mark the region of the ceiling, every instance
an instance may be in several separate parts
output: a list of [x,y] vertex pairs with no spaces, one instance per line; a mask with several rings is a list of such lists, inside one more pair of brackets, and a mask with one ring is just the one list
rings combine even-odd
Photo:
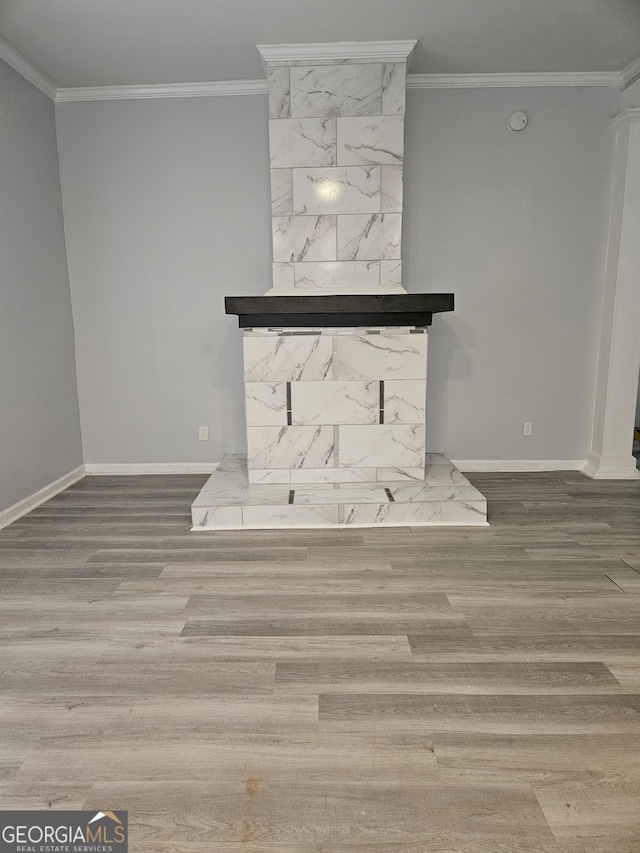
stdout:
[[419,39],[410,69],[413,74],[552,72],[619,72],[640,58],[640,0],[0,0],[0,37],[52,81],[56,88],[184,83],[258,79],[265,77],[255,45],[260,44],[377,40],[382,39]]

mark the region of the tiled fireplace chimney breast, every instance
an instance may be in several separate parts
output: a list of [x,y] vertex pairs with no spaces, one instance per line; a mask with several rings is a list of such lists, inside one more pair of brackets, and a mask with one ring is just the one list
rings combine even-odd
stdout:
[[268,77],[273,249],[273,286],[269,294],[296,295],[354,293],[404,293],[401,283],[401,248],[406,70],[416,41],[258,46]]
[[234,296],[225,298],[226,313],[237,314],[243,337],[247,447],[247,459],[230,455],[223,460],[192,506],[193,529],[465,524],[486,525],[486,500],[442,454],[426,454],[427,330],[434,312],[453,311],[453,294],[406,293],[401,284],[401,245],[406,71],[416,41],[259,46],[268,76],[273,240],[273,287],[263,296]]

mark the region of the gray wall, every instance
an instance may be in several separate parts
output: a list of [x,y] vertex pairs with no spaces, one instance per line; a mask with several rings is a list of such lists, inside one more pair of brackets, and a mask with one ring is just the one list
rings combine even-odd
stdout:
[[[618,112],[618,95],[611,90],[576,88],[409,91],[408,108],[404,251],[405,286],[410,290],[453,291],[457,297],[454,315],[435,317],[430,342],[428,445],[456,459],[530,459],[579,460],[587,457],[592,426],[600,311],[602,302],[613,135],[609,120]],[[530,119],[526,129],[516,133],[507,128],[508,117],[515,110],[524,110]],[[522,437],[522,421],[533,421],[533,437]]]
[[74,340],[65,245],[53,103],[43,94],[0,60],[0,510],[6,509],[82,464],[82,457],[75,369]]
[[[77,349],[78,378],[85,463],[157,463],[219,461],[225,452],[245,448],[241,340],[236,318],[224,314],[224,295],[262,294],[270,284],[270,217],[266,96],[74,103],[57,105],[58,132]],[[209,425],[209,442],[198,442],[198,425]]]
[[[618,109],[619,94],[602,88],[477,90],[411,90],[408,97],[405,229],[403,247],[405,286],[412,291],[454,291],[457,303],[454,315],[435,317],[430,342],[428,445],[456,459],[586,459],[593,413],[597,346],[607,228],[607,206],[613,135],[608,122]],[[224,294],[262,294],[269,285],[270,252],[266,97],[238,97],[58,104],[58,132],[78,359],[78,375],[85,461],[91,463],[181,462],[218,461],[224,452],[243,448],[241,339],[234,319],[223,315]],[[530,125],[520,134],[507,130],[507,116],[518,108],[529,113]],[[197,425],[209,424],[211,441],[197,442]],[[533,437],[521,437],[523,420],[533,421]]]

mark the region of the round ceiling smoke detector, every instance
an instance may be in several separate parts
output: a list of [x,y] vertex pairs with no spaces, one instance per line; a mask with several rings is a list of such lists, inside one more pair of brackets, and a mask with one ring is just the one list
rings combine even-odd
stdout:
[[511,131],[519,131],[523,130],[526,126],[528,122],[527,116],[524,112],[520,111],[516,111],[509,116],[508,125]]

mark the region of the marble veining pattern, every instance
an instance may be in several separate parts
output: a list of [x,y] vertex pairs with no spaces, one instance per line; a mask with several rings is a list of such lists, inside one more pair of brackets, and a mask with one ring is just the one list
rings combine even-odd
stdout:
[[384,421],[389,424],[396,423],[401,424],[424,423],[426,413],[426,379],[415,380],[389,380],[384,382]]
[[336,119],[329,119],[309,118],[305,119],[270,120],[269,125],[271,168],[281,168],[306,166],[330,166],[336,164]]
[[337,241],[338,260],[348,260],[400,259],[401,221],[401,214],[375,214],[371,215],[344,215],[338,218]]
[[405,466],[414,467],[420,465],[424,459],[425,429],[423,424],[416,425],[380,425],[374,426],[344,425],[338,426],[339,466]]
[[343,118],[338,121],[337,134],[337,165],[378,164],[402,165],[404,154],[404,120],[402,116],[377,116],[363,118],[357,117]]
[[[251,507],[249,523],[259,527],[286,522],[296,510],[309,510],[308,525],[320,523],[313,513],[328,506],[338,511],[337,519],[324,517],[325,523],[357,523],[410,522],[425,502],[423,475],[427,336],[403,330],[340,330],[314,334],[246,332],[244,337],[248,456],[245,495]],[[268,67],[273,233],[273,293],[401,292],[401,244],[406,64],[339,61],[323,63],[277,63]],[[390,500],[384,486],[387,476],[396,484],[415,485],[412,499]],[[433,489],[452,489],[441,460],[432,462]],[[259,489],[272,489],[278,508],[264,508]],[[438,491],[431,493],[429,513],[440,516]],[[362,506],[375,515],[362,522]]]
[[274,217],[272,221],[273,229],[273,262],[330,261],[335,259],[336,251],[336,216],[331,214],[326,216],[300,216]]
[[376,478],[376,468],[327,468],[325,469],[308,469],[291,471],[291,484],[312,484],[316,487],[321,484],[328,485],[336,483],[367,482],[375,482]]
[[484,499],[482,494],[465,479],[465,482],[448,486],[430,486],[423,481],[419,483],[408,483],[392,486],[390,490],[396,502],[423,502],[427,500],[448,501],[455,500],[465,502],[471,502]]
[[292,291],[295,285],[295,272],[293,262],[283,263],[276,262],[272,264],[272,282],[274,290]]
[[437,524],[441,521],[442,513],[441,505],[438,501],[415,505],[387,503],[378,505],[356,504],[344,506],[344,524],[350,526],[374,525],[383,524],[391,525],[412,524]]
[[301,468],[306,467],[319,468],[333,465],[334,450],[334,430],[332,426],[298,426],[270,427],[247,427],[248,464],[250,468],[266,469],[271,468]]
[[334,505],[303,505],[299,506],[286,504],[281,506],[265,507],[248,506],[243,508],[243,526],[249,528],[307,527],[326,527],[337,526],[339,522],[339,508]]
[[[430,489],[425,482],[401,485],[393,481],[333,483],[327,482],[312,484],[299,478],[319,473],[319,469],[297,469],[255,473],[259,475],[265,473],[291,475],[292,482],[256,485],[247,485],[246,462],[240,456],[227,456],[208,480],[192,507],[193,530],[205,530],[249,528],[324,527],[390,525],[430,525],[451,524],[486,526],[486,499],[458,472],[462,480],[457,487],[445,489]],[[445,457],[440,457],[434,464],[439,468],[455,469]],[[403,500],[399,494],[403,488],[410,500]],[[389,500],[388,494],[396,491],[396,500]],[[398,469],[406,473],[413,469]]]
[[192,508],[192,521],[194,528],[206,529],[208,527],[233,528],[242,526],[242,508],[239,504],[238,506],[213,506],[201,509]]
[[287,425],[287,405],[286,382],[275,383],[265,382],[245,382],[245,400],[246,420],[248,426],[275,425]]
[[267,485],[282,484],[291,484],[290,469],[248,469],[248,479],[250,484],[263,484]]
[[269,118],[274,119],[285,119],[290,117],[290,97],[289,68],[285,66],[269,67],[267,71],[268,94],[269,106]]
[[350,335],[338,338],[336,367],[338,379],[426,379],[427,351],[427,334],[402,334],[394,335],[382,333],[378,335]]
[[390,482],[403,481],[412,481],[416,480],[420,481],[424,479],[424,471],[422,467],[406,467],[402,468],[398,467],[376,468],[376,476],[377,480]]
[[388,503],[388,498],[383,485],[375,483],[362,483],[358,484],[341,484],[339,489],[320,489],[316,487],[305,487],[304,485],[294,488],[294,504],[341,504],[355,502],[366,504],[383,502]]
[[441,519],[443,523],[455,524],[459,525],[466,524],[486,524],[487,512],[486,500],[478,501],[452,501],[442,502]]
[[295,214],[314,214],[375,213],[380,211],[381,200],[380,191],[380,166],[348,166],[341,168],[298,168],[293,170],[293,208]]
[[432,486],[446,486],[455,485],[467,481],[462,473],[450,463],[446,462],[442,463],[431,463],[427,461],[424,473],[424,479],[427,485]]
[[382,260],[380,263],[380,286],[386,290],[399,289],[403,292],[401,282],[402,262],[394,260],[390,261]]
[[291,169],[271,169],[271,190],[272,216],[281,216],[293,213],[293,202],[292,173]]
[[403,201],[403,166],[385,165],[381,167],[381,209],[383,213],[394,212],[401,213]]
[[314,262],[295,264],[294,280],[296,288],[308,290],[338,291],[342,289],[347,292],[360,290],[369,292],[379,288],[380,278],[379,263],[375,261],[356,261],[354,262]]
[[314,380],[323,380],[332,372],[333,362],[333,349],[332,336],[310,334],[293,336],[280,335],[276,336],[245,335],[243,336],[245,377],[245,382],[260,382]]
[[321,116],[359,116],[380,114],[382,102],[382,65],[378,63],[370,64],[344,64],[308,66],[290,66],[291,113],[292,117]]
[[403,115],[405,111],[406,89],[406,62],[399,62],[397,63],[386,63],[383,65],[381,110],[383,115]]
[[[365,57],[326,58],[316,61],[279,58],[267,63],[273,228],[273,293],[284,292],[300,296],[310,291],[331,292],[402,292],[400,256],[401,248],[406,62],[371,61]],[[285,263],[348,263],[354,261],[376,261],[379,266],[350,280],[350,270],[291,268],[278,265]],[[328,229],[320,237],[316,226],[297,222],[299,216],[336,216],[334,246],[330,246]],[[362,225],[346,221],[346,217],[361,215],[367,217]]]
[[379,414],[379,383],[374,381],[366,382],[361,381],[347,382],[326,381],[322,382],[294,382],[291,387],[292,413],[292,423],[297,424],[378,424]]

